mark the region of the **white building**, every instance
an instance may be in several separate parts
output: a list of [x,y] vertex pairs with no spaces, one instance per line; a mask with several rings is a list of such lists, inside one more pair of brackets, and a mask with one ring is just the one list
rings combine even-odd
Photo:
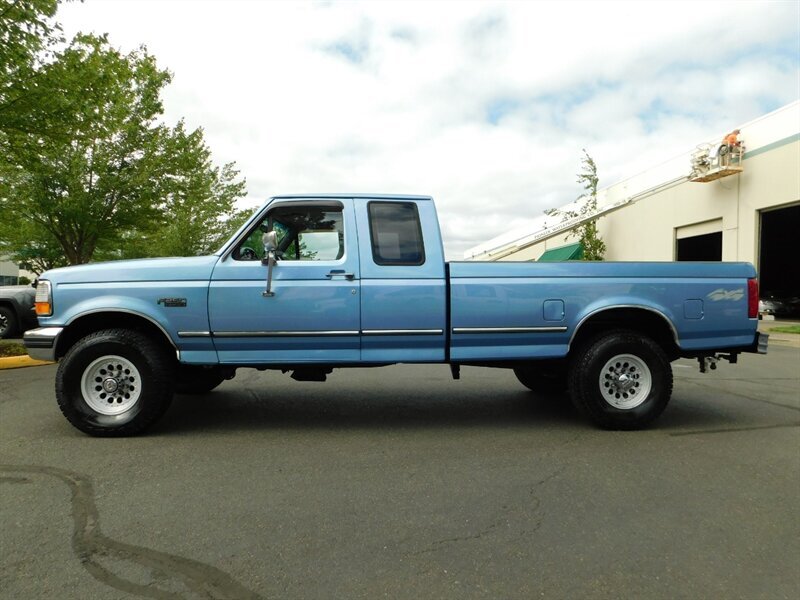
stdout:
[[[605,216],[598,221],[599,233],[607,245],[606,260],[625,261],[719,260],[752,262],[759,269],[762,295],[800,296],[800,263],[796,240],[800,239],[800,100],[739,127],[745,150],[740,171],[706,182],[691,181],[692,151],[598,192],[598,208]],[[576,243],[576,238],[566,239],[569,224],[561,224],[561,218],[542,216],[532,228],[510,232],[468,250],[464,255],[467,260],[504,260],[537,261],[546,251]],[[716,151],[722,138],[723,133],[706,143]]]
[[0,285],[17,285],[19,274],[20,274],[18,266],[14,263],[7,260],[3,257],[0,257]]

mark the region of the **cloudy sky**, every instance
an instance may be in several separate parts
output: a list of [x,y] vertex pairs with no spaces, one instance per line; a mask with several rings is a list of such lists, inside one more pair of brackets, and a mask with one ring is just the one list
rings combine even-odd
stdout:
[[284,2],[213,0],[89,0],[60,7],[58,18],[69,36],[78,31],[108,33],[112,44],[127,51],[144,44],[175,77],[164,96],[167,122],[184,118],[190,127],[203,127],[217,163],[235,161],[247,180],[248,196],[242,206],[259,206],[269,195],[300,192],[376,192],[431,194],[437,201],[448,258],[460,259],[465,249],[532,221],[547,208],[567,204],[581,192],[575,180],[583,147],[596,159],[602,188],[683,152],[800,97],[800,2],[432,2]]

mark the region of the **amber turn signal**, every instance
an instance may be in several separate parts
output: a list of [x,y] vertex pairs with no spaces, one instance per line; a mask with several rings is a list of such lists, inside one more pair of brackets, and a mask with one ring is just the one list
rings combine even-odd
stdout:
[[40,280],[36,288],[35,301],[35,311],[37,316],[50,316],[53,314],[52,291],[52,287],[49,281],[45,280]]

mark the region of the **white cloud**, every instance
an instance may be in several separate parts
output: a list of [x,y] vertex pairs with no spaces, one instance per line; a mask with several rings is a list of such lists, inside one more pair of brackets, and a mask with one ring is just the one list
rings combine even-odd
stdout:
[[541,216],[543,209],[573,200],[581,192],[575,180],[584,146],[597,161],[603,186],[799,97],[800,6],[796,3],[554,2],[504,3],[468,2],[415,2],[324,3],[211,1],[163,2],[90,0],[61,6],[59,17],[69,35],[79,30],[109,33],[112,43],[128,51],[143,43],[175,77],[165,94],[166,117],[172,121],[184,117],[190,127],[202,126],[218,163],[235,161],[247,179],[250,205],[278,192],[365,191],[432,194],[436,197],[449,258],[459,258],[464,249]]

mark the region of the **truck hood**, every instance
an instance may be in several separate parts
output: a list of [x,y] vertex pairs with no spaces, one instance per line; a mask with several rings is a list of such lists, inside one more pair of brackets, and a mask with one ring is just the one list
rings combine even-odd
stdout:
[[74,266],[45,271],[40,278],[56,283],[84,283],[162,281],[186,281],[209,280],[213,269],[220,257],[214,255],[197,257],[179,257],[115,261]]

